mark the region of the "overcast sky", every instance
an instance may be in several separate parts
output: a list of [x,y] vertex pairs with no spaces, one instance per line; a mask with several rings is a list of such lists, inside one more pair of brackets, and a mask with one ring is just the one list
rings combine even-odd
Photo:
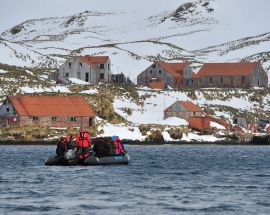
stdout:
[[126,11],[131,12],[131,10],[136,11],[145,15],[149,9],[151,16],[155,10],[155,12],[162,11],[167,8],[170,9],[176,9],[184,0],[117,0],[60,0],[0,0],[1,4],[0,13],[0,18],[1,22],[0,27],[0,32],[1,32],[20,23],[29,19],[41,18],[55,16],[63,16],[72,15],[75,13],[82,12],[86,10],[91,10],[104,12],[119,11]]

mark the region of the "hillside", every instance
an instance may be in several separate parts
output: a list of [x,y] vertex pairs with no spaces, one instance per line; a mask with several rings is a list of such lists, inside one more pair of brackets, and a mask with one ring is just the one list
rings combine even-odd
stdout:
[[[113,73],[122,72],[136,82],[136,76],[155,60],[176,61],[188,61],[195,73],[204,62],[260,61],[270,77],[270,30],[264,20],[269,20],[268,3],[264,0],[259,3],[243,0],[183,0],[161,3],[158,7],[155,0],[149,0],[147,4],[153,5],[150,10],[139,5],[133,6],[127,4],[119,9],[104,10],[105,0],[101,0],[91,8],[87,7],[84,11],[66,16],[59,16],[39,18],[26,20],[0,33],[0,103],[8,95],[37,93],[44,94],[67,94],[84,95],[93,105],[98,117],[98,135],[110,135],[121,132],[120,138],[143,139],[162,134],[167,140],[171,140],[172,133],[179,132],[178,139],[188,140],[209,138],[208,136],[202,137],[189,130],[186,121],[174,118],[163,120],[163,110],[177,100],[190,100],[200,105],[211,115],[224,118],[231,121],[234,114],[243,116],[254,122],[259,118],[269,118],[270,104],[270,90],[256,89],[246,90],[234,89],[228,90],[210,89],[175,91],[155,91],[148,89],[139,89],[132,87],[100,84],[96,85],[86,85],[77,80],[73,80],[74,84],[70,86],[60,86],[48,80],[48,76],[54,71],[67,59],[74,55],[107,55],[111,57]],[[175,127],[180,126],[180,130],[174,131]],[[218,138],[211,136],[212,141]]]
[[178,91],[168,90],[164,91],[160,90],[153,90],[146,88],[136,88],[132,86],[105,84],[90,85],[74,79],[75,83],[69,86],[61,86],[54,83],[45,81],[46,75],[51,71],[43,70],[34,70],[30,68],[13,67],[5,65],[0,65],[0,85],[1,89],[0,102],[3,101],[6,95],[24,94],[57,95],[83,95],[93,106],[94,110],[97,114],[97,130],[95,135],[113,135],[118,134],[121,138],[145,140],[153,135],[158,135],[162,134],[166,140],[172,140],[172,138],[187,140],[204,140],[217,141],[218,137],[206,135],[199,136],[188,128],[188,122],[182,119],[172,117],[164,120],[164,116],[163,111],[176,101],[181,100],[194,102],[204,109],[207,114],[220,118],[225,119],[232,123],[232,117],[236,115],[244,117],[253,122],[257,122],[258,119],[269,119],[270,105],[270,89],[263,89],[257,88],[248,90],[232,89],[214,89],[186,90]]
[[[171,8],[169,3],[158,10],[150,11],[111,11],[103,12],[87,10],[70,16],[35,19],[25,21],[1,33],[0,38],[0,63],[12,65],[55,69],[67,58],[75,54],[104,55],[109,55],[113,63],[112,68],[114,72],[122,72],[130,77],[134,81],[139,73],[154,60],[158,59],[165,60],[189,60],[195,71],[204,62],[241,61],[260,61],[265,69],[269,72],[269,35],[270,29],[261,24],[265,18],[265,14],[261,11],[266,3],[254,4],[241,0],[237,2],[224,0],[217,1],[213,0],[195,0],[191,1],[179,1],[179,7]],[[250,16],[246,11],[241,11],[241,20],[238,15],[240,6],[242,2],[248,7],[253,7],[257,16]],[[253,27],[245,26],[242,22],[250,23]]]

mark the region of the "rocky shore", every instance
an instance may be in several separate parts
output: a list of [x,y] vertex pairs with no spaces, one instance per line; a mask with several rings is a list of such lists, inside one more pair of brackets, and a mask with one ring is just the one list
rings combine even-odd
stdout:
[[[127,145],[162,145],[166,144],[177,145],[183,145],[187,144],[194,145],[203,145],[205,144],[210,145],[208,144],[215,145],[270,145],[270,137],[268,136],[256,136],[250,141],[245,142],[241,142],[234,140],[228,140],[212,142],[202,141],[188,141],[190,142],[184,141],[165,141],[161,139],[159,139],[151,141],[128,140],[126,139],[122,140],[123,143]],[[41,140],[29,141],[25,141],[17,140],[19,141],[9,140],[0,140],[0,145],[56,145],[58,141],[56,140],[47,141]]]

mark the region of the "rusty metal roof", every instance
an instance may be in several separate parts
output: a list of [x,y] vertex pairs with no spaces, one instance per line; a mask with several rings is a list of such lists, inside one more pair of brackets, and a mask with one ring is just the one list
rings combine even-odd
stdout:
[[202,109],[197,105],[189,101],[181,101],[179,102],[187,111],[194,112],[202,112]]
[[92,66],[92,67],[96,67],[96,65],[95,64],[99,63],[103,63],[103,64],[108,62],[109,58],[108,56],[91,56],[88,55],[84,56],[80,56],[80,59],[86,63]]
[[91,106],[87,102],[84,97],[66,96],[10,96],[9,98],[18,114],[22,116],[84,116],[91,117],[95,116]]
[[252,71],[254,71],[256,67],[257,63],[255,62],[240,62],[238,63],[207,63],[203,65],[196,75],[192,76],[195,78],[201,77],[204,76],[246,76],[251,75]]
[[178,78],[183,78],[183,72],[186,67],[187,67],[187,63],[171,63],[161,62],[162,61],[156,63],[159,64],[161,68],[162,68],[166,71],[170,73],[173,77]]

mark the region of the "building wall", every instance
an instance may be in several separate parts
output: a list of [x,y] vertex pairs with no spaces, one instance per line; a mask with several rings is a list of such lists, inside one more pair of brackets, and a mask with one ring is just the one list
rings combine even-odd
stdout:
[[111,76],[111,80],[113,83],[126,84],[130,84],[132,83],[128,82],[128,77],[127,79],[123,73],[119,73],[121,74],[112,74]]
[[0,108],[0,116],[12,116],[16,115],[16,111],[13,106],[10,100],[9,99],[5,99],[1,107]]
[[97,81],[97,74],[96,69],[92,67],[88,64],[82,61],[81,61],[79,57],[74,57],[71,59],[66,61],[63,65],[59,67],[58,73],[58,77],[61,79],[70,78],[76,78],[81,80],[86,81],[86,74],[88,74],[88,82],[91,83],[96,83]]
[[198,78],[195,82],[195,86],[200,87],[211,87],[230,88],[249,88],[251,85],[249,76],[205,76]]
[[166,113],[165,111],[165,115],[164,117],[165,119],[171,117],[176,117],[181,118],[187,120],[189,119],[189,117],[197,116],[201,116],[201,112],[171,112],[167,111]]
[[[104,68],[101,68],[101,64],[100,63],[96,64],[97,78],[98,82],[110,82],[111,80],[111,63],[109,58],[108,61],[105,63],[104,64],[102,63],[104,66]],[[104,77],[103,79],[101,78]]]
[[183,74],[183,79],[173,77],[170,73],[163,69],[158,63],[154,63],[141,73],[137,76],[137,85],[142,86],[148,86],[148,84],[149,80],[154,79],[164,80],[167,88],[169,85],[171,88],[178,89],[182,89],[185,87],[192,87],[191,82],[192,84],[192,70],[189,65],[184,69]]
[[62,116],[57,117],[57,120],[55,121],[52,120],[52,116],[40,116],[38,121],[33,120],[33,117],[27,116],[21,116],[20,118],[19,116],[18,124],[21,126],[27,125],[40,126],[59,127],[79,127],[82,125],[83,129],[84,128],[90,127],[89,122],[90,119],[93,126],[95,125],[95,118],[91,117],[76,117],[76,121],[75,122],[71,122],[70,119],[70,117]]
[[195,88],[213,87],[228,88],[248,88],[257,86],[260,87],[267,87],[268,85],[268,77],[266,73],[263,69],[260,64],[257,64],[250,76],[248,75],[242,76],[244,75],[234,76],[205,76],[197,78],[193,78],[193,82],[192,87]]
[[267,87],[268,85],[268,77],[266,73],[263,69],[260,64],[258,64],[252,73],[251,80],[251,86],[263,87]]
[[0,108],[0,126],[4,126],[17,124],[18,122],[18,117],[16,111],[13,106],[10,100],[8,99],[9,98],[5,99],[1,107]]
[[247,128],[248,124],[246,119],[241,117],[233,117],[233,124],[236,124],[242,127]]
[[148,82],[152,79],[156,78],[165,81],[166,85],[173,87],[174,85],[174,80],[173,76],[169,73],[167,72],[156,63],[150,66],[145,70],[138,75],[137,78],[137,85],[142,86],[148,86]]
[[202,112],[191,112],[185,109],[179,102],[176,102],[164,111],[164,119],[171,117],[177,117],[182,118],[187,120],[190,118],[188,117],[197,116],[201,116]]
[[[83,61],[78,57],[73,57],[72,59],[68,60],[62,65],[59,67],[58,74],[58,78],[60,79],[75,78],[91,83],[104,82],[110,82],[111,80],[111,64],[110,59],[105,63],[103,65],[104,68],[100,68],[102,67],[101,63],[97,63],[95,68],[91,66]],[[88,75],[88,82],[86,79],[87,73]]]
[[187,65],[183,72],[183,78],[184,76],[183,84],[184,88],[191,88],[193,84],[192,77],[193,72],[192,71],[191,67],[188,65]]
[[208,117],[190,117],[188,121],[189,121],[189,127],[196,130],[201,131],[203,132],[208,130],[211,129],[210,124],[210,118]]

